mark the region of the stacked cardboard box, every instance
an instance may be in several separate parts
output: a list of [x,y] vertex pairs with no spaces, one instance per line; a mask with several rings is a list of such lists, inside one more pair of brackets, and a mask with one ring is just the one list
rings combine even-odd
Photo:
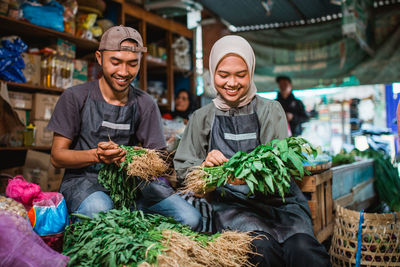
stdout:
[[56,95],[45,94],[39,93],[35,93],[33,97],[33,107],[32,111],[31,122],[36,126],[35,145],[38,146],[51,146],[53,137],[53,132],[46,129],[48,123],[54,110],[56,104],[60,96]]
[[23,175],[27,181],[40,185],[42,191],[58,191],[64,174],[64,169],[60,169],[56,168],[51,164],[50,159],[50,154],[36,151],[32,150],[28,150],[27,153],[24,167],[23,168]]
[[22,123],[26,126],[29,121],[29,117],[32,107],[32,94],[19,92],[9,91],[9,96],[11,104],[11,105],[18,115]]

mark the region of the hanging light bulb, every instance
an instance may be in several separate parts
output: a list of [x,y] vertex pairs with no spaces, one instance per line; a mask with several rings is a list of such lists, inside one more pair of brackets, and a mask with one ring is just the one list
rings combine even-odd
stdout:
[[267,16],[271,15],[272,8],[273,4],[273,1],[271,0],[262,0],[261,3],[265,10],[266,10]]

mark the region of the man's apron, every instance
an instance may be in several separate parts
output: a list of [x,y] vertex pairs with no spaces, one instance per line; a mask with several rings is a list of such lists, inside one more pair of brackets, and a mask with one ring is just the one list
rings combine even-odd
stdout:
[[[291,236],[297,233],[304,233],[313,236],[311,217],[306,199],[294,181],[292,179],[290,190],[285,196],[285,202],[283,202],[281,197],[277,194],[266,196],[258,192],[254,195],[248,196],[250,191],[248,185],[225,185],[223,188],[219,187],[213,193],[213,199],[212,203],[213,211],[213,215],[216,231],[220,231],[227,229],[243,231],[261,231],[269,233],[279,242],[283,242]],[[211,130],[209,151],[215,149],[221,151],[228,159],[238,151],[250,152],[261,143],[259,135],[260,129],[258,118],[255,109],[255,99],[249,104],[250,114],[246,115],[239,115],[235,116],[234,109],[230,110],[230,115],[228,116],[221,111],[217,109]]]
[[[134,145],[135,123],[137,104],[134,89],[130,87],[129,96],[134,98],[132,105],[120,106],[112,105],[100,100],[94,99],[95,91],[98,87],[93,87],[89,89],[88,95],[83,108],[81,118],[81,130],[75,144],[71,144],[74,150],[86,150],[96,148],[99,142],[111,140],[120,145]],[[91,194],[97,191],[109,192],[103,186],[98,183],[98,174],[101,164],[95,164],[83,168],[75,169],[66,169],[60,191],[63,195],[66,201],[69,212],[73,212],[77,210],[83,200]]]

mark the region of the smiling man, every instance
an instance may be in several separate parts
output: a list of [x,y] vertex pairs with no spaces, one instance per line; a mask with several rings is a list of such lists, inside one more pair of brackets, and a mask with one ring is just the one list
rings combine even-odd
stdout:
[[[113,207],[113,203],[104,187],[98,183],[98,173],[101,163],[118,163],[124,160],[125,152],[117,145],[140,145],[146,148],[155,149],[166,149],[161,123],[161,116],[157,105],[151,97],[143,91],[133,87],[131,84],[139,72],[142,53],[146,52],[141,35],[133,28],[121,26],[115,26],[106,31],[103,35],[96,56],[97,62],[102,68],[103,75],[99,80],[93,81],[67,89],[60,98],[47,128],[54,131],[53,143],[51,153],[51,160],[54,166],[66,169],[60,189],[65,198],[69,212],[76,212],[90,216],[97,212],[109,210]],[[194,229],[199,222],[195,220],[200,218],[198,212],[183,200],[179,199],[174,193],[173,189],[163,180],[158,180],[140,188],[140,192],[142,207],[151,211],[174,217],[176,209],[185,213],[177,218],[180,222],[188,224]],[[169,207],[169,203],[174,203],[174,207]],[[194,214],[189,211],[193,209]]]

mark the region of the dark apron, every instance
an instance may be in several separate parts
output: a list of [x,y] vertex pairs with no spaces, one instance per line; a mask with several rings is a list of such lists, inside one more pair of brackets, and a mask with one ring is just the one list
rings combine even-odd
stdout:
[[[88,95],[83,108],[81,116],[81,131],[76,141],[72,145],[72,149],[77,150],[86,150],[96,148],[99,142],[111,140],[117,144],[130,145],[134,145],[135,123],[137,117],[136,112],[136,99],[134,89],[130,86],[129,97],[133,99],[133,105],[118,106],[109,104],[105,102],[94,98],[95,90],[99,90],[98,85],[89,89]],[[83,200],[91,194],[97,191],[109,192],[103,186],[98,183],[98,174],[101,164],[95,164],[83,168],[75,169],[66,169],[60,189],[65,199],[69,212],[73,212],[77,210]]]
[[[225,185],[223,188],[219,187],[213,193],[212,208],[213,206],[213,215],[216,231],[221,231],[226,229],[242,231],[262,231],[271,234],[277,241],[281,243],[291,236],[297,233],[304,233],[313,236],[311,217],[306,199],[294,181],[292,179],[290,190],[285,196],[285,202],[282,201],[281,197],[277,194],[266,196],[258,192],[254,195],[248,196],[250,188],[246,185]],[[215,149],[219,150],[228,158],[232,157],[239,150],[247,152],[251,151],[260,144],[259,134],[260,130],[257,114],[255,112],[255,101],[253,100],[251,104],[252,110],[249,115],[222,115],[222,111],[216,110],[215,117],[211,129],[209,151]]]

